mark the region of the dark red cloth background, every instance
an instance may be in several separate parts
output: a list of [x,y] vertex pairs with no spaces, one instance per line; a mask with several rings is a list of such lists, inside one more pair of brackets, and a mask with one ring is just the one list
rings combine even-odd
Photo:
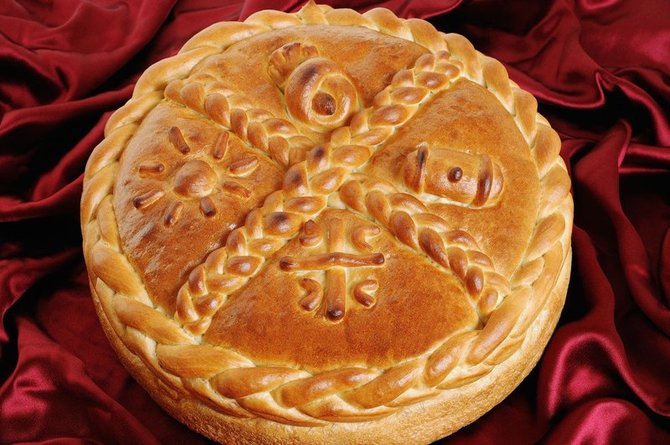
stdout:
[[[427,18],[441,30],[465,34],[480,50],[504,62],[514,80],[538,96],[541,111],[551,122],[563,139],[562,153],[571,173],[575,201],[574,256],[572,280],[559,326],[537,368],[506,400],[481,419],[441,442],[445,444],[534,443],[627,444],[670,443],[670,4],[667,0],[473,1],[354,0],[329,3],[363,10],[382,5],[405,17]],[[259,9],[296,10],[299,1],[131,0],[5,0],[0,2],[0,405],[0,443],[79,441],[89,443],[202,443],[207,441],[167,416],[128,375],[105,340],[91,302],[80,245],[78,210],[85,161],[102,136],[103,126],[112,111],[128,100],[137,76],[152,63],[175,53],[192,34],[215,21],[243,19]]]

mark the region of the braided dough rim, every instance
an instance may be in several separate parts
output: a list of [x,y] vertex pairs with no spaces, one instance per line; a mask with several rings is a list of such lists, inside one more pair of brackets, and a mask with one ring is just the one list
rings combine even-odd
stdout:
[[[372,424],[366,420],[377,418],[376,423],[409,412],[442,399],[452,389],[460,387],[460,391],[476,387],[489,376],[528,358],[516,351],[530,349],[538,358],[558,318],[567,286],[565,275],[569,271],[572,204],[565,167],[558,153],[560,141],[545,119],[537,113],[535,99],[511,81],[500,63],[479,53],[461,36],[439,33],[423,21],[398,19],[387,10],[377,9],[362,15],[352,10],[339,10],[310,4],[298,13],[292,14],[266,10],[255,14],[242,23],[221,23],[213,25],[193,37],[177,55],[153,65],[139,79],[130,101],[111,116],[105,128],[106,139],[94,150],[86,169],[81,211],[84,251],[96,308],[110,340],[128,368],[177,417],[212,437],[225,438],[193,419],[189,420],[176,406],[185,404],[206,417],[225,417],[232,422],[248,422],[257,415],[256,423],[331,427],[354,421]],[[213,390],[207,379],[174,374],[164,369],[156,358],[157,338],[165,345],[194,344],[194,337],[154,306],[139,277],[122,253],[111,198],[116,169],[122,152],[142,120],[162,99],[168,82],[188,77],[194,67],[208,56],[219,53],[232,44],[256,34],[299,24],[320,24],[324,23],[364,27],[421,44],[433,53],[448,49],[450,61],[457,63],[465,77],[491,91],[514,118],[537,163],[544,194],[534,233],[524,261],[511,280],[512,291],[491,314],[487,323],[478,334],[452,337],[435,350],[381,372],[375,379],[393,391],[398,389],[398,381],[410,380],[390,402],[338,412],[329,405],[316,407],[309,415],[295,408],[286,408],[278,404],[271,393],[274,388],[240,399],[228,398]],[[531,348],[526,333],[536,330],[540,314],[551,304],[559,306],[554,316],[547,319],[552,328]],[[536,360],[530,360],[522,375],[504,390],[494,403],[489,403],[472,418],[463,420],[452,431],[482,414],[510,392],[533,366]],[[131,326],[123,323],[123,311],[129,308],[147,315],[148,326]],[[251,361],[234,353],[224,353],[221,358],[238,367],[255,366]],[[291,384],[313,381],[320,376],[296,372]],[[199,396],[199,401],[179,401],[187,394]],[[343,377],[337,375],[333,384],[341,383]],[[417,425],[409,425],[407,429],[416,432]],[[236,431],[235,436],[244,437],[244,432]],[[326,395],[331,398],[341,396],[336,393]],[[448,431],[440,426],[440,435]]]

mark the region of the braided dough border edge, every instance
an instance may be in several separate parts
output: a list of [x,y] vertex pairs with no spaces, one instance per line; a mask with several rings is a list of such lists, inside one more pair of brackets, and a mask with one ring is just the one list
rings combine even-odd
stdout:
[[[505,397],[534,366],[556,323],[566,290],[570,264],[570,235],[572,204],[564,166],[558,154],[560,143],[556,134],[536,111],[536,102],[530,94],[523,92],[511,81],[500,63],[479,53],[461,36],[442,34],[415,21],[398,19],[390,12],[377,9],[362,15],[353,11],[310,6],[295,14],[266,11],[256,14],[243,23],[216,24],[193,37],[176,56],[160,62],[148,69],[138,82],[131,100],[111,117],[105,129],[106,139],[96,148],[87,166],[81,214],[85,253],[96,307],[107,335],[128,368],[174,416],[211,437],[227,440],[234,436],[244,441],[259,438],[242,424],[257,423],[260,429],[272,430],[270,437],[290,437],[296,432],[288,424],[321,425],[320,432],[310,437],[329,438],[328,431],[349,432],[348,441],[367,437],[357,429],[333,419],[319,420],[317,415],[310,420],[302,413],[289,413],[285,416],[255,410],[253,404],[243,407],[234,399],[227,399],[202,387],[202,379],[177,376],[165,371],[156,360],[156,337],[164,344],[194,343],[194,338],[182,330],[170,317],[154,307],[137,274],[121,251],[111,198],[116,167],[123,150],[142,120],[163,98],[163,91],[170,81],[187,77],[198,62],[253,34],[296,24],[328,23],[366,26],[377,31],[415,41],[434,52],[446,44],[454,60],[459,61],[465,76],[490,90],[512,115],[534,154],[546,190],[533,241],[529,246],[525,262],[512,279],[513,291],[493,313],[480,339],[468,338],[469,355],[461,351],[457,360],[483,365],[474,374],[457,376],[449,382],[456,368],[444,373],[445,358],[434,351],[427,353],[421,366],[399,365],[380,374],[389,377],[391,370],[398,368],[396,380],[420,369],[436,368],[437,384],[428,389],[430,399],[416,404],[417,394],[410,394],[405,404],[400,396],[382,410],[383,418],[361,424],[371,434],[373,430],[388,438],[388,426],[412,432],[411,437],[431,440],[452,431],[473,420]],[[120,321],[119,312],[130,308],[147,314],[148,326],[127,326]],[[467,402],[487,384],[507,389],[486,397],[486,402],[469,409]],[[422,427],[419,433],[411,413],[443,413],[434,420],[434,427]],[[211,428],[205,419],[224,418],[228,431]],[[514,378],[500,374],[515,368],[522,359],[528,365]],[[200,402],[183,398],[188,393],[200,395]],[[540,332],[533,342],[525,341],[526,334]],[[256,415],[280,422],[248,418]],[[303,374],[299,379],[313,378]],[[260,397],[272,397],[267,392]],[[534,304],[526,304],[529,297]]]

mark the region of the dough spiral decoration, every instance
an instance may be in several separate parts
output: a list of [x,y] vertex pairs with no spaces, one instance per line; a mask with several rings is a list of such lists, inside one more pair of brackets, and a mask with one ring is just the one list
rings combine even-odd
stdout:
[[343,125],[358,107],[359,100],[356,89],[352,82],[335,63],[325,58],[315,57],[307,60],[297,67],[286,81],[285,94],[288,110],[293,117],[306,124],[318,130],[334,129]]

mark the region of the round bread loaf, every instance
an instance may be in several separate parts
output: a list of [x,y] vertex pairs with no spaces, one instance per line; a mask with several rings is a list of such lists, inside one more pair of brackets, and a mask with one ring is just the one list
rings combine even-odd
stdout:
[[427,443],[451,433],[479,417],[507,396],[535,366],[558,320],[569,280],[573,207],[567,170],[559,155],[560,139],[538,112],[535,99],[509,79],[502,64],[477,52],[463,36],[438,32],[427,21],[399,19],[386,9],[364,13],[309,4],[296,14],[263,10],[244,21],[214,24],[191,39],[177,55],[151,66],[137,82],[132,99],[109,118],[104,137],[87,162],[81,210],[84,250],[94,300],[104,331],[127,369],[167,411],[193,429],[221,443]]

